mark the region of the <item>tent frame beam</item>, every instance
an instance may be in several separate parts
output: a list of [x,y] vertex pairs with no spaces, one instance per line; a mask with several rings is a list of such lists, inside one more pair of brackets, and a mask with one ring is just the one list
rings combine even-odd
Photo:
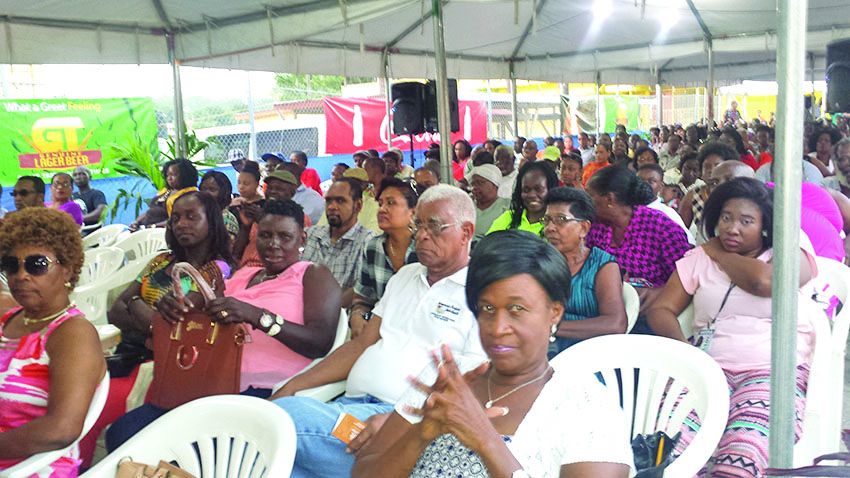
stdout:
[[154,7],[160,19],[166,27],[167,31],[173,31],[173,27],[171,22],[162,4],[161,0],[151,0]]
[[[386,49],[392,49],[414,31],[425,23],[432,15],[432,10],[428,10],[425,14],[421,16],[418,20],[405,29],[398,35],[386,44]],[[443,8],[449,3],[449,0],[444,0],[440,3]]]
[[536,17],[539,17],[545,5],[547,0],[538,0],[536,11],[529,20],[515,47],[510,56],[510,60],[516,59],[521,49],[532,30],[536,21]]
[[687,3],[696,20],[700,26],[706,38],[712,38],[712,34],[692,0],[686,0]]

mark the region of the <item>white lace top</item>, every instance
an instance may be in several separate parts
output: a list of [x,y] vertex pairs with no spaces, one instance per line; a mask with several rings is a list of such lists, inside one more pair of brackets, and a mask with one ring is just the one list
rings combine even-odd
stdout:
[[[594,375],[578,376],[566,370],[555,371],[512,436],[504,438],[511,452],[529,475],[538,478],[558,478],[562,465],[581,462],[602,462],[626,464],[633,468],[632,452],[623,413]],[[419,478],[442,477],[475,478],[490,476],[478,455],[464,447],[454,436],[443,435],[430,445],[421,456],[410,477]],[[406,403],[421,408],[426,396],[412,386],[396,405],[396,411],[412,423],[417,423],[421,418],[403,412],[402,408]],[[428,381],[423,380],[430,370],[426,370],[419,378],[425,383],[433,382],[435,375]]]

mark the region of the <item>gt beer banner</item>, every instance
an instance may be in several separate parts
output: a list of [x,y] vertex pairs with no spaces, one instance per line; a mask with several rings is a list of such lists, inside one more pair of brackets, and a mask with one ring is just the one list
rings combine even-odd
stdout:
[[[322,101],[326,124],[326,143],[325,152],[329,154],[348,154],[361,150],[372,148],[382,150],[386,148],[387,128],[386,101],[382,98],[350,98],[324,97]],[[461,101],[459,103],[459,115],[460,131],[451,134],[452,142],[461,139],[465,139],[473,144],[487,140],[487,123],[486,104],[482,101]],[[425,133],[413,136],[413,148],[417,150],[426,149],[433,143],[440,143],[439,133]],[[392,146],[406,151],[410,150],[410,136],[392,136]]]
[[153,142],[157,134],[157,124],[152,100],[148,98],[117,98],[111,99],[0,100],[0,141],[6,154],[0,169],[0,185],[13,185],[21,175],[37,175],[47,182],[56,172],[69,171],[80,165],[89,167],[95,178],[118,176],[111,168],[111,162],[104,158],[110,143],[124,144],[137,133],[145,142]]

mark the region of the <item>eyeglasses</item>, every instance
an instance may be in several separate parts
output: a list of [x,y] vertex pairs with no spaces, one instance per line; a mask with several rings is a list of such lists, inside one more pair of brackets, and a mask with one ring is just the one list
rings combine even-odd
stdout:
[[19,258],[12,256],[3,256],[0,260],[0,270],[5,276],[10,277],[20,272],[21,262],[23,262],[24,269],[29,275],[36,276],[40,276],[47,273],[50,264],[57,262],[44,255],[30,255],[22,261]]
[[436,221],[432,221],[425,224],[418,220],[408,227],[415,237],[420,230],[426,230],[430,236],[437,237],[442,234],[443,231],[448,228],[460,224],[460,222],[456,222],[447,224],[442,224]]
[[563,226],[570,222],[585,222],[585,220],[577,218],[564,216],[564,215],[553,216],[545,215],[541,221],[545,227],[553,223],[557,226]]
[[21,190],[14,190],[9,194],[13,197],[21,196],[22,198],[26,198],[27,196],[31,194],[35,194],[35,190],[28,190],[25,189]]

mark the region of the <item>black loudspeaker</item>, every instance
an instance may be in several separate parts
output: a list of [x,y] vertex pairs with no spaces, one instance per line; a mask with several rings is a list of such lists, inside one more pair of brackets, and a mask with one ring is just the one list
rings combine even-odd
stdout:
[[[425,106],[425,123],[426,131],[433,133],[439,131],[437,108],[437,85],[435,80],[429,80],[425,85],[425,93],[426,97]],[[460,130],[459,119],[459,112],[457,88],[457,79],[448,79],[449,104],[450,132],[456,132]]]
[[393,109],[393,134],[398,135],[421,134],[425,132],[425,85],[417,82],[392,83],[391,90],[393,102],[392,111]]
[[843,112],[850,112],[850,39],[833,42],[827,45],[826,62],[827,67],[826,72],[827,94],[827,112],[831,114]]

